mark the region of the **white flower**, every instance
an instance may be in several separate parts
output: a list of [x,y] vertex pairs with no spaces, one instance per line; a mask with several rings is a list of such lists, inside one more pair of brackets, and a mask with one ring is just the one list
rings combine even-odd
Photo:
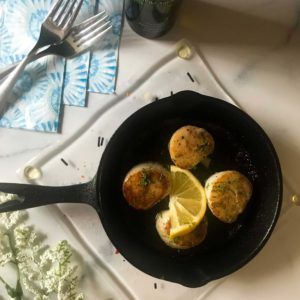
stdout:
[[[8,285],[2,277],[0,281],[3,283],[9,296],[13,299],[20,298],[23,294],[23,288],[33,295],[30,299],[39,300],[46,300],[52,295],[56,295],[58,300],[80,300],[84,299],[82,294],[78,294],[77,290],[79,282],[79,268],[72,260],[72,250],[67,241],[61,241],[52,249],[42,243],[43,237],[34,231],[33,227],[26,226],[24,217],[28,214],[24,212],[14,212],[10,213],[4,213],[0,214],[0,266],[3,266],[9,262],[16,264],[19,279],[15,288]],[[15,200],[17,196],[0,192],[0,203],[8,201]]]

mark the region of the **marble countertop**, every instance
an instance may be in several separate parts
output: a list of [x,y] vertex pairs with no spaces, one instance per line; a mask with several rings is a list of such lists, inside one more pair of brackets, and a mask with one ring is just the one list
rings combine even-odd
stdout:
[[[214,73],[222,84],[244,110],[250,114],[265,130],[273,142],[280,159],[286,184],[290,189],[285,193],[286,201],[293,194],[300,194],[300,101],[299,97],[300,81],[300,0],[253,0],[249,1],[231,0],[218,0],[202,1],[190,0],[184,2],[178,22],[171,32],[159,40],[146,40],[133,33],[125,22],[120,51],[118,80],[116,94],[120,93],[138,79],[143,69],[150,65],[153,58],[162,56],[168,46],[183,38],[190,40],[201,51]],[[286,213],[277,226],[276,239],[272,239],[258,256],[242,270],[234,274],[212,291],[201,298],[218,300],[235,299],[281,299],[288,295],[288,299],[300,299],[300,289],[297,280],[300,275],[300,242],[297,228],[300,224],[300,208],[293,207]],[[89,107],[84,111],[71,107],[66,107],[62,134],[41,134],[16,130],[0,129],[0,182],[21,182],[15,171],[43,149],[69,135],[80,125],[76,118],[88,116],[90,111],[96,107],[101,99],[110,100],[108,96],[92,94],[89,100]]]

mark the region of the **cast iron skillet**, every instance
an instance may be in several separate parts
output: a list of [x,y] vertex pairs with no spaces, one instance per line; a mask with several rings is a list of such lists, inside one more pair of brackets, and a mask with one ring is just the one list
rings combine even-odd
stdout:
[[[223,101],[188,91],[185,91],[145,106],[128,118],[119,128],[110,140],[102,157],[97,175],[92,182],[73,186],[55,187],[9,184],[0,184],[0,190],[21,195],[23,200],[0,205],[1,212],[32,207],[54,203],[68,202],[87,203],[97,210],[107,235],[115,246],[127,260],[139,269],[155,277],[179,283],[189,287],[199,287],[212,280],[222,277],[239,269],[255,256],[264,245],[272,232],[280,212],[282,196],[282,181],[280,165],[275,151],[269,139],[260,126],[250,117],[238,108]],[[181,126],[190,124],[205,128],[214,136],[216,145],[209,169],[201,165],[192,172],[204,183],[208,176],[217,171],[233,169],[243,172],[252,182],[254,189],[253,195],[244,213],[231,225],[225,224],[214,218],[208,210],[208,233],[204,243],[190,250],[177,251],[165,246],[158,236],[155,229],[155,214],[168,206],[167,200],[162,201],[159,205],[145,212],[136,211],[128,206],[122,195],[122,182],[128,170],[137,163],[148,161],[155,161],[165,164],[171,164],[168,153],[168,142],[172,133]]]

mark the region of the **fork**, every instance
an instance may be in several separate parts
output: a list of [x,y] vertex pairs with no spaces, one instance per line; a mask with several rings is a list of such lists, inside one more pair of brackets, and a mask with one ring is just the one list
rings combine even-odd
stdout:
[[[72,27],[69,34],[65,40],[61,43],[56,45],[51,45],[46,49],[42,51],[36,53],[28,62],[29,63],[33,61],[48,55],[57,55],[66,58],[71,58],[80,54],[96,45],[101,39],[105,34],[108,31],[112,28],[111,22],[109,21],[108,16],[104,10],[99,13],[76,26]],[[4,69],[0,70],[0,81],[15,68],[16,68],[19,63],[14,63],[16,64],[11,65]]]
[[40,34],[37,43],[29,53],[6,79],[2,83],[0,87],[0,116],[4,113],[7,108],[8,104],[8,100],[14,86],[19,76],[22,72],[27,64],[38,51],[41,48],[53,44],[57,44],[62,42],[66,37],[70,31],[72,25],[77,15],[82,4],[83,0],[58,0],[52,8],[49,13],[47,17],[42,24]]

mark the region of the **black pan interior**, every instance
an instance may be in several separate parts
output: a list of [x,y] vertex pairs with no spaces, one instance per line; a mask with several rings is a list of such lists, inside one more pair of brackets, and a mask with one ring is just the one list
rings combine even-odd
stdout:
[[[134,265],[148,274],[193,287],[200,286],[211,280],[216,279],[230,273],[239,268],[252,258],[263,246],[277,219],[281,203],[282,188],[280,167],[273,146],[264,132],[249,116],[237,108],[225,102],[195,93],[186,91],[158,101],[143,108],[126,120],[111,139],[101,160],[98,177],[98,192],[100,196],[100,216],[104,227],[110,239],[121,253]],[[155,161],[167,166],[172,164],[168,152],[168,143],[173,131],[185,125],[193,125],[205,128],[212,134],[215,140],[215,150],[211,157],[209,169],[200,164],[193,172],[202,183],[213,173],[224,170],[238,170],[247,176],[253,184],[254,190],[253,195],[244,213],[232,224],[225,224],[218,220],[207,209],[208,231],[206,239],[202,244],[189,250],[180,251],[169,248],[161,241],[155,229],[155,217],[158,212],[168,207],[168,199],[166,199],[152,209],[145,212],[137,211],[128,206],[122,195],[122,182],[127,172],[136,164],[148,161]]]

